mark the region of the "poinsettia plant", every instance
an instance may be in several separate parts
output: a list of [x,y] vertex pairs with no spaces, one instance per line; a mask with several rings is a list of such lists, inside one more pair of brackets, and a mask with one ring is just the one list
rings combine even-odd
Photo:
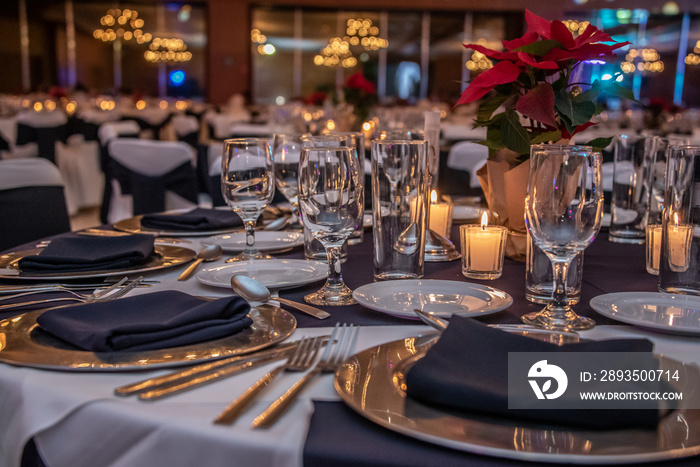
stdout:
[[[482,99],[479,105],[475,126],[487,127],[487,139],[482,143],[489,147],[492,156],[501,149],[510,149],[512,155],[509,161],[513,163],[527,159],[532,144],[570,139],[576,134],[595,124],[592,119],[604,109],[596,102],[602,93],[633,100],[632,92],[613,81],[586,83],[574,82],[575,70],[586,60],[616,60],[615,50],[630,42],[615,42],[608,34],[589,24],[585,30],[576,37],[562,21],[549,21],[527,10],[525,14],[529,30],[521,37],[510,41],[502,41],[505,51],[493,50],[477,44],[464,44],[465,47],[482,53],[494,61],[493,67],[481,73],[472,80],[461,96],[457,104],[466,104]],[[612,138],[600,138],[584,144],[600,148],[606,147]],[[523,125],[520,116],[527,122]],[[494,114],[499,108],[504,110]]]
[[373,83],[365,78],[362,72],[358,72],[348,77],[343,88],[344,98],[345,102],[352,105],[359,125],[367,119],[371,109],[377,102],[377,94],[376,89]]

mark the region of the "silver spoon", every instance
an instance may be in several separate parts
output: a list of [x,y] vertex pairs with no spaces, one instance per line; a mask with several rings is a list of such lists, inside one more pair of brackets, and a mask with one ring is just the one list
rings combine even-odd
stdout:
[[204,261],[214,261],[218,259],[222,256],[223,252],[221,246],[217,245],[209,245],[202,249],[198,253],[195,261],[179,276],[178,281],[184,281],[188,279],[192,274],[200,263]]
[[263,229],[265,231],[275,231],[282,230],[286,227],[289,222],[288,218],[286,216],[282,216],[266,225]]
[[319,319],[324,319],[330,317],[329,313],[314,307],[283,298],[277,297],[272,298],[270,291],[265,285],[254,279],[243,275],[234,275],[230,281],[232,288],[236,293],[247,301],[266,302],[270,300],[274,300],[306,313]]

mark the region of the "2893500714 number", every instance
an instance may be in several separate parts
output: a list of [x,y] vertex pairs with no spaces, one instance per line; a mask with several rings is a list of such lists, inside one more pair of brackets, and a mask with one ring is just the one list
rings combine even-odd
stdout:
[[600,382],[627,382],[648,381],[652,382],[657,381],[665,381],[670,382],[671,380],[678,381],[680,378],[678,370],[673,371],[660,369],[654,370],[638,370],[640,369],[628,370],[602,370],[600,373]]

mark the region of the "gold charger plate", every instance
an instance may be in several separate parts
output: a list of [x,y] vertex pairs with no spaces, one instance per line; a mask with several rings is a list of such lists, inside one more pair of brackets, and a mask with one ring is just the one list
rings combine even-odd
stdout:
[[43,250],[39,248],[8,253],[0,256],[0,279],[21,279],[32,280],[55,279],[69,279],[101,277],[132,274],[168,268],[188,262],[195,258],[196,252],[190,249],[169,245],[156,244],[154,253],[145,263],[129,268],[106,270],[71,272],[33,273],[22,273],[17,266],[18,261],[23,257],[37,254]]
[[[700,410],[690,410],[681,403],[681,407],[662,419],[655,431],[630,429],[597,431],[560,427],[546,427],[523,421],[469,414],[459,415],[443,408],[426,405],[405,396],[405,376],[408,370],[436,341],[437,334],[430,334],[387,343],[361,352],[346,361],[335,373],[335,387],[342,400],[364,417],[395,432],[438,445],[483,455],[528,461],[582,464],[655,462],[700,454]],[[660,357],[663,368],[678,368],[686,385],[680,388],[692,394],[700,385],[700,368]]]
[[46,310],[38,310],[0,321],[0,362],[21,366],[53,370],[76,371],[126,371],[142,369],[154,369],[184,365],[253,352],[273,345],[282,341],[291,335],[296,327],[296,320],[293,315],[277,307],[262,305],[251,309],[249,314],[253,321],[252,326],[230,337],[190,345],[156,350],[133,352],[125,351],[108,353],[87,351],[75,348],[44,331],[37,325],[36,318]]
[[134,234],[136,233],[149,234],[157,236],[182,237],[196,237],[217,235],[243,229],[243,225],[222,229],[197,231],[175,230],[164,230],[152,229],[141,226],[141,221],[142,215],[138,215],[133,217],[116,222],[113,226],[115,230],[122,231]]

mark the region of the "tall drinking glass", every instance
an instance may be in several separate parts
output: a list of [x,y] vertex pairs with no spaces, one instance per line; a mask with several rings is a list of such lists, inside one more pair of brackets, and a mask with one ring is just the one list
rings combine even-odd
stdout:
[[584,146],[534,145],[531,150],[528,192],[525,202],[525,219],[528,230],[535,244],[545,253],[552,263],[553,271],[553,299],[541,312],[523,315],[523,322],[548,329],[567,331],[589,329],[595,325],[593,320],[578,316],[571,308],[567,300],[566,278],[572,259],[593,241],[600,229],[603,210],[603,197],[601,163],[601,155]]
[[275,134],[273,140],[272,153],[276,187],[292,205],[292,209],[291,230],[303,230],[300,222],[298,208],[298,185],[299,163],[301,151],[301,134]]
[[363,211],[360,202],[361,189],[356,180],[359,176],[354,148],[344,147],[316,147],[302,149],[299,167],[299,202],[301,217],[305,226],[324,247],[327,253],[329,270],[328,278],[325,285],[318,291],[304,297],[307,302],[318,305],[347,305],[356,303],[352,296],[352,291],[344,284],[341,273],[341,247],[355,227],[356,217]]
[[237,256],[227,259],[226,262],[244,261],[262,259],[272,259],[272,257],[261,253],[255,246],[255,237],[254,226],[259,216],[273,198],[275,182],[271,152],[269,143],[267,139],[244,138],[225,140],[222,161],[221,186],[224,199],[227,203],[243,220],[246,232],[246,249]]

